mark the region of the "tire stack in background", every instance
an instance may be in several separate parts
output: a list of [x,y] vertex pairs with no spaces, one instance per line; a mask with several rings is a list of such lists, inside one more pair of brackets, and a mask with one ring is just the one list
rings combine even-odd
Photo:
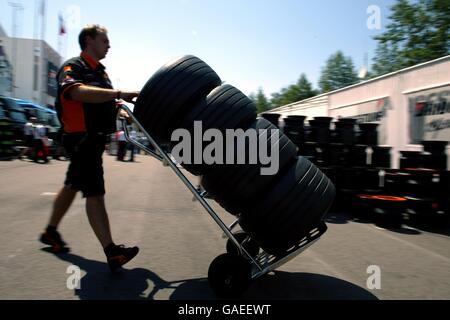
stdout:
[[0,118],[0,160],[12,160],[16,156],[16,152],[14,149],[15,145],[14,140],[14,136],[10,119],[4,118]]
[[450,192],[449,171],[447,171],[447,162],[446,147],[449,142],[443,141],[422,141],[423,151],[401,151],[400,166],[400,170],[393,170],[386,175],[386,187],[389,192],[403,195],[408,200],[406,212],[405,216],[408,224],[419,227],[444,228],[449,225],[450,199]]
[[[378,145],[378,123],[357,123],[357,119],[341,118],[336,121],[328,117],[315,117],[305,124],[305,116],[288,116],[283,119],[284,125],[284,132],[299,148],[299,155],[303,156],[318,166],[333,182],[336,187],[337,195],[332,211],[339,211],[350,213],[359,219],[368,219],[383,227],[398,228],[404,223],[418,227],[446,228],[450,226],[450,175],[447,169],[446,141],[422,141],[423,151],[400,151],[400,169],[391,169],[391,147]],[[271,116],[274,120],[277,116]]]
[[304,122],[306,118],[305,116],[288,116],[288,117],[284,119],[284,124],[283,129],[284,133],[288,136],[293,143],[297,145],[299,149],[302,149],[304,145],[305,141],[305,133]]
[[[268,151],[273,147],[278,151],[279,169],[275,175],[261,175],[261,169],[268,167],[258,159],[257,163],[249,164],[249,152],[255,146],[247,141],[241,146],[232,143],[224,146],[225,160],[229,156],[234,159],[234,164],[210,163],[194,163],[200,152],[206,152],[209,144],[204,142],[199,146],[192,145],[190,154],[182,154],[191,160],[180,164],[193,175],[201,176],[203,187],[217,202],[231,214],[238,216],[241,227],[257,244],[270,254],[283,255],[296,245],[321,223],[334,199],[335,189],[330,180],[312,163],[298,154],[296,145],[271,122],[278,123],[278,117],[269,116],[269,120],[262,118],[257,119],[255,104],[238,89],[228,84],[223,84],[220,78],[206,63],[194,56],[184,56],[165,65],[152,76],[141,91],[134,109],[134,115],[153,138],[161,145],[167,145],[176,156],[179,147],[178,142],[172,140],[172,133],[177,129],[182,129],[194,138],[200,121],[203,133],[209,129],[219,130],[224,138],[227,129],[252,129],[265,131],[257,131],[257,145],[266,144]],[[242,154],[246,155],[245,164],[236,164],[237,160]]]
[[279,125],[279,120],[281,115],[279,114],[270,114],[267,113],[262,115],[262,117],[268,121],[273,125],[278,128],[279,128],[278,123]]

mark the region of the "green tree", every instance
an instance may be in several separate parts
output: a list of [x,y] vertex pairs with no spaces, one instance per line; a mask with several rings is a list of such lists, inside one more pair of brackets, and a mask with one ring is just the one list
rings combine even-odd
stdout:
[[374,77],[396,71],[396,70],[400,69],[401,62],[399,58],[400,57],[399,52],[397,45],[393,45],[389,46],[387,43],[380,43],[377,48],[375,53],[376,55],[375,62],[372,66],[372,76]]
[[312,88],[312,84],[308,81],[306,75],[302,73],[297,83],[297,86],[299,90],[298,101],[304,100],[314,96],[317,95],[317,91]]
[[429,19],[429,22],[434,29],[434,31],[430,40],[430,50],[437,57],[444,56],[450,54],[450,0],[430,0],[426,2],[426,6],[427,12],[432,13]]
[[281,92],[276,92],[271,94],[271,97],[270,102],[271,108],[275,108],[283,105],[283,103],[282,92],[285,91],[287,89],[283,88],[281,91]]
[[321,76],[319,80],[319,86],[322,93],[328,92],[342,88],[358,82],[359,80],[351,57],[345,57],[341,51],[339,51],[332,55],[331,55],[327,61],[325,66],[322,70]]
[[299,101],[299,89],[297,85],[295,84],[291,85],[286,88],[283,88],[281,92],[281,99],[280,101],[281,105],[286,105],[294,102]]
[[316,91],[312,89],[312,84],[308,81],[306,75],[302,73],[296,84],[291,85],[285,88],[282,88],[280,92],[272,94],[272,97],[270,103],[272,108],[278,107],[303,100],[316,95]]
[[251,98],[255,103],[257,111],[257,113],[261,113],[270,109],[270,104],[267,98],[264,93],[262,88],[260,87],[256,95],[252,94],[251,97]]
[[373,66],[374,75],[376,76],[404,68],[441,57],[450,53],[450,0],[419,0],[411,3],[406,0],[398,0],[391,8],[391,13],[389,17],[390,23],[388,24],[384,33],[373,38],[378,41],[378,46]]

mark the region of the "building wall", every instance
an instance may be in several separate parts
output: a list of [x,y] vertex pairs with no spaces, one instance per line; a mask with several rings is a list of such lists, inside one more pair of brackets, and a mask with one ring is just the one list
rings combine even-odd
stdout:
[[4,48],[2,43],[0,40],[0,95],[3,95],[8,96],[11,94],[12,86],[12,68],[10,63],[9,58],[4,51]]
[[[272,110],[271,113],[280,113],[284,116],[291,115],[305,115],[311,118],[316,116],[345,117],[359,118],[362,122],[379,122],[379,144],[393,146],[392,159],[392,167],[399,167],[399,151],[406,150],[423,150],[420,141],[425,140],[439,140],[450,141],[450,55],[436,60],[401,70],[360,84],[355,85]],[[448,158],[448,168],[450,168],[450,145],[447,150]],[[322,101],[321,107],[317,107],[317,101]]]
[[5,31],[1,25],[0,26],[0,37],[7,37],[7,35]]
[[[450,141],[450,128],[431,132],[425,128],[429,122],[438,119],[450,121],[450,114],[441,114],[429,117],[415,117],[412,112],[409,98],[424,95],[426,100],[433,93],[450,92],[450,56],[438,60],[402,70],[389,76],[383,77],[376,80],[335,92],[329,94],[329,115],[333,117],[345,116],[349,117],[364,114],[379,113],[380,117],[372,122],[379,122],[379,140],[381,145],[388,145],[393,147],[393,166],[397,167],[399,160],[399,151],[406,150],[421,150],[420,140],[441,140]],[[450,104],[450,93],[445,101]],[[418,134],[417,130],[423,130],[423,134]],[[443,97],[437,96],[433,98],[439,100]],[[414,139],[414,135],[421,137]],[[417,124],[417,120],[423,123]]]
[[[25,39],[2,37],[0,39],[5,51],[12,65],[14,87],[12,94],[13,97],[33,101],[43,105],[54,105],[54,97],[47,94],[48,70],[48,60],[58,67],[61,63],[61,58],[57,52],[51,48],[48,44],[41,40]],[[36,66],[36,72],[37,80],[36,84],[34,83],[35,71]]]
[[[42,73],[42,77],[43,77],[42,81],[44,88],[44,96],[43,100],[47,102],[43,104],[54,106],[56,91],[53,97],[48,91],[47,87],[49,79],[49,74],[48,63],[51,62],[58,70],[62,63],[62,57],[51,47],[46,43],[42,42],[44,55],[42,57],[42,66],[44,66],[44,69]],[[56,76],[56,74],[53,75]]]
[[313,97],[299,102],[290,104],[270,111],[267,113],[279,113],[284,116],[295,115],[300,115],[307,116],[306,121],[318,116],[328,116],[328,106],[329,104],[328,99],[328,95],[321,95],[319,96]]

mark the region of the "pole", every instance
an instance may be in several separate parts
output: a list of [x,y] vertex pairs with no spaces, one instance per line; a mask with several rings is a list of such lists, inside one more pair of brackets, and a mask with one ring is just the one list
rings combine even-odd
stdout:
[[62,22],[62,14],[63,13],[59,12],[58,17],[58,44],[57,51],[60,56],[63,56],[63,41],[61,32]]
[[36,40],[37,40],[39,35],[38,31],[38,27],[39,17],[40,12],[38,4],[41,1],[39,0],[34,0],[34,8],[35,6],[34,14],[33,31],[33,39]]
[[46,0],[41,0],[41,5],[40,9],[42,18],[41,23],[41,40],[45,41],[46,23]]
[[[48,56],[44,53],[43,49],[43,42],[45,41],[46,25],[46,0],[41,0],[41,7],[40,7],[42,19],[41,22],[41,32],[40,51],[40,55],[39,59],[41,66],[41,71],[40,82],[43,84],[39,87],[41,87],[40,96],[40,103],[46,105],[47,105],[47,98],[44,94],[44,90],[46,90],[47,86],[46,87],[47,77],[47,67],[44,62],[44,57]],[[44,99],[44,95],[45,97],[45,101],[43,101]]]
[[38,42],[39,32],[38,28],[39,28],[40,5],[40,0],[35,0],[34,3],[35,11],[34,9],[33,42],[33,58],[34,62],[33,73],[33,101],[36,102],[38,101],[39,89],[39,53]]
[[18,11],[23,10],[23,7],[21,3],[15,2],[10,1],[8,4],[12,7],[12,63],[13,67],[12,82],[12,96],[15,97],[16,93],[16,83],[17,63],[17,29],[18,29],[17,22],[17,15]]

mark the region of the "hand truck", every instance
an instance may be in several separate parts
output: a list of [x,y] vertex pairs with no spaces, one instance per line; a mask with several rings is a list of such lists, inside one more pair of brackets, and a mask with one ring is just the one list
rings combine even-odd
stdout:
[[149,148],[130,136],[127,126],[127,120],[121,119],[126,140],[142,150],[162,162],[164,166],[169,166],[182,181],[204,208],[222,230],[227,238],[227,253],[221,255],[214,259],[209,268],[208,273],[208,280],[213,290],[219,297],[228,298],[238,297],[248,288],[253,281],[274,270],[294,258],[318,240],[326,231],[327,227],[324,220],[306,236],[295,246],[289,249],[286,253],[281,256],[277,256],[269,254],[260,249],[254,241],[244,233],[234,233],[232,232],[239,223],[239,218],[228,227],[211,207],[205,199],[207,192],[197,189],[182,172],[177,164],[168,151],[164,150],[163,146],[159,145],[139,122],[128,107],[122,104],[118,107],[128,113],[133,123],[143,134],[148,140],[150,144],[154,149]]

